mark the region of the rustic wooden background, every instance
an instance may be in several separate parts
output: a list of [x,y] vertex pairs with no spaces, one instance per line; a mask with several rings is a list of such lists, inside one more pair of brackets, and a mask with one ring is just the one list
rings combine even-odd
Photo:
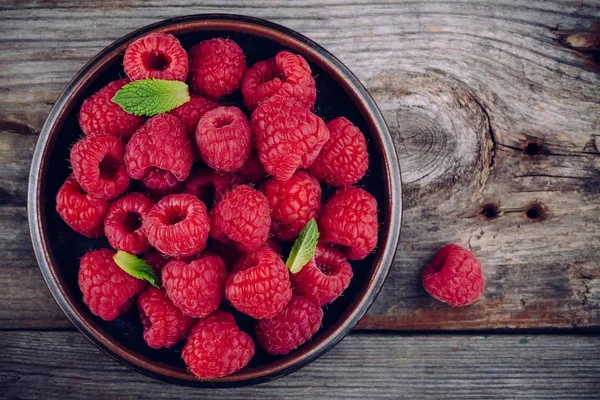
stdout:
[[[14,399],[37,398],[306,398],[600,398],[600,151],[600,3],[596,1],[497,0],[477,1],[304,1],[264,0],[244,3],[222,1],[0,1],[0,335],[0,398]],[[269,19],[305,34],[335,54],[362,80],[379,104],[394,135],[403,175],[405,211],[401,243],[390,275],[376,303],[354,333],[323,358],[291,376],[255,388],[209,391],[169,386],[134,373],[105,356],[75,332],[46,289],[31,249],[25,212],[28,171],[37,136],[52,105],[68,81],[87,60],[112,41],[137,28],[168,17],[209,12],[238,13]],[[483,299],[468,308],[450,308],[429,298],[419,284],[419,272],[440,246],[455,241],[472,249],[483,263],[488,284]]]

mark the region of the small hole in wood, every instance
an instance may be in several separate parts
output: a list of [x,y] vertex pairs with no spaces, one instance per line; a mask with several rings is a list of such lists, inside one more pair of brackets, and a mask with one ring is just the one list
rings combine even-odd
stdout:
[[482,205],[481,209],[479,213],[484,219],[488,219],[489,220],[497,218],[499,215],[499,209],[497,204],[491,203],[486,204]]
[[523,154],[530,157],[539,155],[541,152],[541,147],[542,147],[541,143],[540,143],[533,141],[527,141],[523,149]]
[[528,206],[525,211],[525,214],[528,219],[532,221],[540,221],[544,219],[545,215],[545,211],[544,206],[538,203],[533,203]]

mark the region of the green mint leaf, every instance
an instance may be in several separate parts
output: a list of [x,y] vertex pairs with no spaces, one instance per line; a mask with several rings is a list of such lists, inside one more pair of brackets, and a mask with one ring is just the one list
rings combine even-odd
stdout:
[[116,93],[112,101],[120,106],[126,113],[142,116],[151,116],[168,112],[188,102],[190,98],[188,87],[186,82],[157,79],[144,79],[127,84]]
[[159,278],[153,268],[142,259],[136,256],[120,250],[113,256],[113,258],[116,264],[125,272],[131,276],[140,279],[148,281],[153,286],[159,288],[161,287]]
[[317,224],[315,220],[311,219],[305,226],[300,233],[293,246],[286,262],[286,265],[290,272],[294,274],[300,272],[303,267],[311,260],[314,255],[319,237],[319,233]]

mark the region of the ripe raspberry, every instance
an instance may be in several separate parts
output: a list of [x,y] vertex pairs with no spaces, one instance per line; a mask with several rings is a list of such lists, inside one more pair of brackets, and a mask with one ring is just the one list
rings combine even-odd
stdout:
[[192,93],[188,102],[179,107],[174,109],[169,113],[180,119],[184,125],[189,138],[193,140],[198,123],[201,117],[207,112],[215,108],[219,107],[219,103],[215,100],[203,97]]
[[109,201],[91,196],[83,191],[83,190],[71,174],[65,181],[58,191],[56,198],[56,210],[66,224],[70,226],[75,231],[87,237],[100,237],[104,234],[103,227],[104,219],[109,207]]
[[133,81],[149,78],[172,80],[185,81],[188,74],[188,55],[176,37],[170,34],[152,33],[136,40],[129,45],[126,50],[123,61],[124,70],[128,77]]
[[163,198],[143,217],[142,230],[146,235],[150,244],[166,255],[177,258],[189,256],[197,253],[204,249],[210,228],[210,224],[205,205],[199,200],[190,194],[174,194]]
[[236,174],[240,179],[242,183],[258,185],[263,179],[267,177],[267,174],[255,151],[251,151],[245,163],[237,171],[236,169]]
[[274,58],[256,63],[246,71],[242,80],[241,90],[247,107],[252,110],[261,102],[274,95],[280,95],[284,97],[294,99],[304,107],[310,109],[314,107],[317,95],[315,82],[309,65],[303,57],[287,51],[280,51]]
[[229,39],[217,38],[202,41],[202,42],[192,47],[189,52],[190,64],[190,86],[194,92],[214,98],[221,97],[232,93],[239,87],[242,76],[246,68],[245,58],[242,49],[233,41]]
[[127,145],[124,160],[127,172],[133,179],[141,180],[148,187],[152,189],[164,190],[172,188],[180,181],[184,181],[189,174],[193,161],[193,153],[192,144],[187,137],[183,123],[177,118],[168,114],[162,114],[151,118],[133,135]]
[[343,254],[333,248],[319,244],[316,251],[314,259],[302,268],[300,272],[291,275],[291,279],[295,293],[307,298],[315,304],[320,307],[337,299],[348,286],[353,275],[353,270]]
[[280,96],[273,96],[259,105],[252,114],[251,126],[256,136],[255,141],[259,157],[267,172],[281,180],[288,180],[298,168],[308,168],[317,156],[325,142],[329,139],[329,132],[323,120],[294,101]]
[[84,190],[92,196],[110,199],[115,198],[128,189],[130,178],[127,174],[124,163],[125,144],[117,137],[108,135],[93,135],[85,137],[77,142],[71,150],[70,159],[74,177]]
[[206,167],[195,172],[184,182],[183,193],[187,193],[193,195],[205,203],[206,207],[210,209],[213,205],[215,201],[220,201],[224,193],[238,183],[238,178],[233,174],[218,174]]
[[79,119],[79,124],[82,130],[86,135],[99,134],[104,134],[122,137],[130,137],[144,122],[144,118],[127,113],[118,105],[111,100],[119,90],[130,81],[127,79],[121,79],[110,83],[88,98],[83,103],[80,110]]
[[240,109],[236,107],[219,107],[207,112],[201,117],[196,130],[195,136],[199,151],[203,160],[208,166],[217,171],[228,172],[234,171],[242,166],[245,162],[249,155],[252,143],[252,135],[248,121],[246,117]]
[[172,347],[180,341],[184,339],[186,334],[195,320],[191,317],[186,315],[178,308],[173,304],[164,291],[151,286],[138,295],[137,300],[137,305],[138,311],[144,330],[143,337],[148,346],[155,349]]
[[225,285],[227,274],[223,260],[218,255],[206,254],[188,263],[177,260],[171,261],[165,266],[162,272],[162,282],[167,294],[173,303],[185,313],[193,317],[205,317],[217,309],[224,295]]
[[127,194],[113,202],[108,211],[104,224],[104,230],[110,245],[115,249],[125,251],[132,254],[139,254],[151,249],[146,236],[141,229],[142,218],[148,213],[153,206],[154,202],[142,194],[136,192]]
[[323,317],[323,310],[307,299],[294,294],[287,305],[282,311],[271,318],[259,320],[255,322],[256,337],[259,344],[264,350],[271,354],[277,354],[281,355],[286,354],[310,340],[313,335],[318,331],[321,325]]
[[163,270],[166,265],[171,259],[167,256],[161,253],[157,249],[152,249],[143,256],[143,257],[146,262],[150,265],[159,276],[161,276]]
[[297,171],[288,181],[281,181],[275,178],[271,178],[264,183],[264,191],[271,209],[271,231],[276,238],[283,241],[289,241],[297,238],[299,233],[309,220],[316,217],[321,205],[321,188],[319,182],[311,175],[305,171]]
[[448,244],[440,249],[436,254],[431,262],[424,270],[422,274],[422,282],[425,289],[430,295],[438,300],[449,304],[453,306],[466,306],[476,301],[483,294],[485,283],[481,265],[473,253],[466,249],[456,244]]
[[328,122],[327,126],[330,133],[330,139],[326,142],[318,156],[311,166],[310,171],[317,178],[332,186],[338,187],[351,186],[360,180],[365,174],[368,168],[369,162],[366,141],[363,133],[346,118],[340,117]]
[[145,288],[146,283],[127,274],[113,261],[114,251],[107,249],[102,249],[86,253],[81,259],[78,277],[78,283],[83,296],[83,300],[93,314],[98,316],[107,321],[111,321],[129,309],[134,302],[134,296]]
[[321,211],[319,219],[319,225],[321,236],[320,243],[325,244],[331,244],[337,247],[342,247],[346,256],[350,260],[362,260],[376,247],[378,235],[377,208],[377,202],[374,197],[364,190],[355,187],[340,189],[330,198]]
[[211,236],[220,241],[226,243],[233,241],[243,250],[253,251],[261,247],[267,239],[271,222],[270,211],[267,199],[264,194],[246,185],[240,185],[225,193],[220,201],[216,203],[210,214],[211,220]]
[[200,319],[194,327],[189,332],[187,341],[182,351],[182,358],[190,371],[201,380],[213,379],[229,375],[245,367],[253,356],[255,351],[254,343],[249,335],[240,330],[231,314],[224,311],[218,310],[206,318]]
[[292,295],[289,273],[281,257],[270,248],[265,246],[256,252],[245,254],[234,266],[227,281],[225,293],[226,297],[236,309],[256,319],[269,318],[281,311],[289,301]]

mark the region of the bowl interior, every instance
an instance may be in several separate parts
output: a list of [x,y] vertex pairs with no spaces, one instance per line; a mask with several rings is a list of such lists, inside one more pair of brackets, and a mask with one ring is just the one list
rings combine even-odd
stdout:
[[[125,41],[115,43],[102,59],[88,65],[67,92],[71,96],[60,104],[56,119],[43,129],[49,135],[42,160],[37,203],[42,244],[45,248],[46,263],[40,261],[45,276],[53,293],[67,314],[86,335],[102,348],[125,359],[128,364],[160,378],[196,382],[187,372],[180,357],[181,345],[172,349],[154,350],[145,345],[142,336],[142,327],[135,308],[110,323],[92,315],[83,304],[77,282],[78,260],[85,252],[109,246],[106,239],[88,239],[72,231],[61,219],[55,210],[55,196],[60,186],[70,173],[69,150],[82,135],[77,118],[82,101],[109,82],[125,76],[121,65],[123,52],[128,41],[149,31],[161,31],[175,34],[186,49],[203,40],[214,37],[229,37],[238,43],[245,52],[248,65],[272,57],[280,50],[287,49],[304,55],[309,60],[317,85],[318,95],[315,113],[326,120],[341,116],[348,118],[367,135],[370,158],[370,166],[367,176],[358,184],[373,194],[379,203],[380,241],[377,252],[358,262],[352,262],[354,278],[342,297],[325,308],[323,327],[308,344],[287,356],[271,356],[257,347],[256,354],[246,369],[219,382],[241,382],[272,377],[286,372],[289,367],[306,363],[334,343],[333,337],[351,328],[372,301],[387,272],[389,254],[384,258],[381,251],[391,251],[388,241],[390,218],[390,173],[381,133],[355,94],[348,94],[348,82],[330,70],[320,49],[309,53],[292,38],[278,30],[269,35],[232,22],[221,25],[195,25],[191,23],[166,23],[129,35]],[[223,307],[233,312],[241,329],[253,336],[253,322],[249,317],[237,312],[224,302]],[[226,103],[241,105],[241,96],[237,94],[225,99]],[[325,199],[332,191],[323,186]]]

